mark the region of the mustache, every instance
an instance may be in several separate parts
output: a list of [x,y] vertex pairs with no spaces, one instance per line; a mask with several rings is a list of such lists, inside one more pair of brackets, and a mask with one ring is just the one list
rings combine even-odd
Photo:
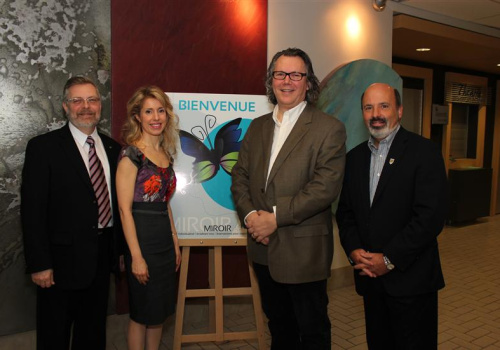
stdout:
[[372,117],[369,122],[372,127],[374,123],[379,122],[377,123],[382,123],[387,124],[387,119],[382,117]]
[[92,110],[87,108],[85,108],[81,109],[78,113],[79,115],[82,114],[94,114],[96,113]]

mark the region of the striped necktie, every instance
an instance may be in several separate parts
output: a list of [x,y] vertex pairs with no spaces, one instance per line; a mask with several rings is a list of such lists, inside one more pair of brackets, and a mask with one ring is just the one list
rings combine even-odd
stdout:
[[90,177],[95,193],[98,204],[99,214],[99,223],[104,229],[108,225],[111,219],[111,210],[108,189],[103,167],[98,157],[96,152],[94,139],[89,135],[86,141],[89,145],[89,169]]

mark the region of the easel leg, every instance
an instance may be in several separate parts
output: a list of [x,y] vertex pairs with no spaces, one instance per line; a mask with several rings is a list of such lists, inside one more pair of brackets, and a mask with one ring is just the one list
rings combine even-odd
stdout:
[[215,251],[215,299],[216,337],[216,341],[222,342],[224,339],[223,316],[223,294],[222,261],[222,248],[223,247],[219,246],[214,247]]
[[185,303],[187,283],[188,268],[189,262],[190,251],[190,247],[182,247],[182,260],[179,281],[179,286],[177,304],[175,326],[173,350],[181,350],[181,342],[183,326],[184,315],[185,309]]
[[[210,289],[215,289],[215,274],[216,276],[215,267],[215,256],[214,247],[208,247],[208,267],[209,285]],[[209,317],[208,322],[209,322],[208,327],[209,333],[216,333],[216,326],[215,313],[216,315],[215,307],[216,303],[215,298],[209,296],[208,301],[208,313]]]

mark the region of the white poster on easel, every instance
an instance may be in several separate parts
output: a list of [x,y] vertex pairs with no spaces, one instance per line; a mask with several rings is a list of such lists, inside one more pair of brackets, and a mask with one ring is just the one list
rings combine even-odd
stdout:
[[273,107],[268,101],[266,96],[250,95],[198,94],[186,93],[167,93],[179,118],[180,132],[180,143],[174,164],[177,180],[177,188],[171,203],[177,233],[181,239],[219,239],[244,237],[246,233],[242,228],[236,214],[230,190],[231,182],[231,170],[237,160],[241,143],[251,121],[258,116],[271,112]]

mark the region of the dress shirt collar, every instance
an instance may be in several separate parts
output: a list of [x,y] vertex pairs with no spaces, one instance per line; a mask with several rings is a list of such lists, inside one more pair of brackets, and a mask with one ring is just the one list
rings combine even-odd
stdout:
[[91,135],[89,135],[85,134],[76,127],[70,122],[68,122],[70,131],[73,137],[78,144],[82,147],[86,146],[86,141],[88,136],[92,136],[93,139],[96,140],[100,139],[98,135],[97,129],[96,127]]
[[307,101],[302,101],[301,103],[289,110],[285,112],[284,112],[282,121],[280,123],[277,118],[279,109],[279,105],[275,105],[275,107],[273,111],[273,116],[272,116],[274,121],[277,126],[281,126],[283,124],[289,124],[287,123],[295,124],[303,110],[304,110],[307,104]]

